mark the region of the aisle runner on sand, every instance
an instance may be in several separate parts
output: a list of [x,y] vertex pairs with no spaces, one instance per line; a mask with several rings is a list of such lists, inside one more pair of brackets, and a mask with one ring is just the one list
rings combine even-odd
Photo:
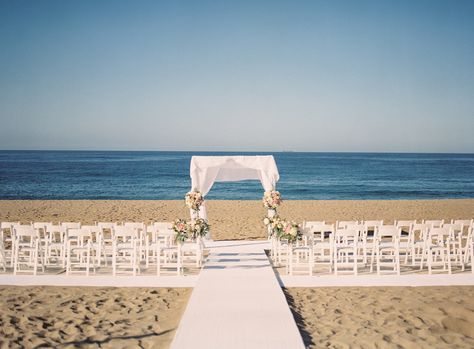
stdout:
[[275,349],[282,348],[303,349],[304,345],[281,288],[263,249],[269,247],[268,242],[230,241],[212,242],[209,258],[200,275],[184,314],[171,347],[173,349],[188,349],[240,348],[253,349],[270,348]]

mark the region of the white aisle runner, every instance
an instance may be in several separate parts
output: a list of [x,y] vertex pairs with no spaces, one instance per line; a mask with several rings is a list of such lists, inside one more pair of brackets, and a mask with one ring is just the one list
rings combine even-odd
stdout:
[[171,349],[228,349],[232,348],[245,349],[304,349],[304,344],[280,286],[264,251],[270,245],[266,242],[232,241],[223,241],[210,244],[210,255],[200,275],[179,326],[172,344]]

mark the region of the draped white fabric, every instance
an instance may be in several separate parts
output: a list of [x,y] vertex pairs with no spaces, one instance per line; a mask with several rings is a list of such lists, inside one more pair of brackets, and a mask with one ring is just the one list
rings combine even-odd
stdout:
[[[191,160],[190,173],[192,184],[191,190],[199,190],[204,197],[210,190],[214,182],[222,182],[248,180],[260,180],[265,191],[274,189],[279,178],[278,170],[273,156],[193,156]],[[206,209],[203,204],[200,210],[199,214],[201,218],[207,219]]]

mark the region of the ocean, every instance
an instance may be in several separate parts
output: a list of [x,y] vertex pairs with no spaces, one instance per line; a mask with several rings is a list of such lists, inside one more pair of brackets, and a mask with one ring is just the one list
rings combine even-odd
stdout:
[[[192,155],[274,155],[280,174],[280,180],[276,186],[286,200],[310,200],[421,199],[474,198],[474,154],[342,153],[305,153],[301,152],[249,153],[217,152],[93,151],[0,151],[0,199],[108,199],[161,200],[182,199],[190,187],[189,166]],[[259,181],[215,183],[207,199],[234,199],[255,200],[261,198],[263,190]]]

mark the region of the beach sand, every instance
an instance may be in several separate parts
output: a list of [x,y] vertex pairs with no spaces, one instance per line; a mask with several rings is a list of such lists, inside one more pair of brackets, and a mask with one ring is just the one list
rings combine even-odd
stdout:
[[310,348],[328,347],[333,348],[474,348],[474,287],[370,287],[318,288],[287,288],[285,293],[306,345]]
[[[31,221],[79,221],[86,225],[97,221],[170,221],[180,218],[189,218],[189,210],[184,206],[184,201],[157,201],[79,200],[31,200],[0,200],[0,221],[21,221],[27,223]],[[300,222],[304,220],[324,220],[332,223],[338,220],[383,220],[388,223],[396,219],[469,219],[474,218],[474,199],[461,199],[459,200],[425,200],[325,201],[285,201],[278,211],[281,217]],[[259,239],[267,237],[262,221],[266,213],[260,201],[222,200],[210,201],[206,203],[213,240],[238,239]]]
[[0,348],[34,348],[38,347],[51,348],[140,348],[169,348],[180,319],[192,290],[184,288],[126,288],[70,287],[14,287],[0,286],[0,343]]

